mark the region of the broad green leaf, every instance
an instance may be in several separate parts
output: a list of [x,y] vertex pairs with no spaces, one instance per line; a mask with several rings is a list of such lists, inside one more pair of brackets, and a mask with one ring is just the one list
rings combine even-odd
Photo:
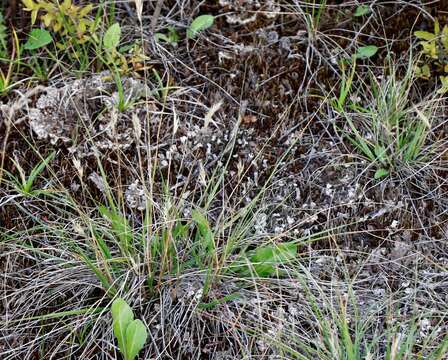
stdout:
[[297,244],[293,243],[281,243],[283,244],[271,245],[262,247],[257,249],[255,253],[251,258],[251,262],[253,265],[255,270],[258,275],[263,277],[270,276],[275,274],[277,266],[290,261],[296,257],[297,251]]
[[145,326],[141,320],[133,320],[128,326],[126,330],[126,360],[132,360],[136,357],[143,347],[146,341],[147,337],[147,330]]
[[127,358],[127,349],[126,345],[127,329],[130,323],[133,321],[134,317],[132,310],[123,298],[117,298],[113,303],[111,309],[112,316],[113,320],[113,330],[118,342],[119,348],[126,360]]
[[194,39],[197,35],[200,32],[211,27],[213,25],[214,21],[214,17],[211,15],[201,15],[194,19],[190,26],[187,30],[187,37],[191,39]]
[[112,316],[113,320],[125,325],[125,327],[127,326],[129,322],[133,320],[133,314],[132,310],[125,300],[122,298],[116,298],[112,304],[111,309]]
[[367,5],[361,5],[357,7],[354,13],[355,18],[356,17],[359,17],[365,15],[370,12],[370,7]]
[[366,59],[371,57],[375,55],[378,50],[378,47],[374,45],[369,45],[367,46],[366,46],[358,48],[357,53],[356,51],[355,57],[358,59]]
[[104,35],[103,42],[103,44],[104,48],[108,50],[112,50],[117,48],[119,44],[121,36],[121,28],[119,24],[120,23],[113,23],[115,24],[111,25]]
[[29,50],[34,50],[43,47],[47,45],[53,41],[51,34],[46,30],[44,29],[33,29],[30,34],[27,41],[24,46],[24,49]]
[[387,169],[381,168],[377,170],[374,175],[374,179],[379,179],[385,177],[389,174],[389,171]]

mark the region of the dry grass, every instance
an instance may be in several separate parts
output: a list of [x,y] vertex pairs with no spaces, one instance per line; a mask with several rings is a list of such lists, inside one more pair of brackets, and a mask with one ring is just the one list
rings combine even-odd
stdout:
[[[433,95],[436,89],[413,78],[400,93],[400,74],[411,71],[408,51],[384,64],[372,58],[358,64],[350,100],[370,109],[370,115],[354,110],[335,111],[332,102],[344,77],[337,60],[350,57],[359,45],[372,41],[385,48],[410,39],[410,33],[393,38],[387,25],[391,11],[403,3],[368,3],[372,11],[361,21],[345,14],[359,4],[354,1],[338,5],[298,1],[281,1],[277,8],[242,12],[238,3],[225,7],[191,1],[164,2],[156,23],[152,17],[155,4],[145,4],[136,21],[129,21],[128,13],[135,10],[132,3],[116,8],[127,40],[141,40],[148,54],[139,84],[134,74],[121,77],[124,83],[148,85],[132,104],[122,113],[113,107],[115,83],[85,72],[80,83],[65,68],[36,94],[22,98],[23,91],[10,94],[1,105],[0,143],[5,142],[0,179],[0,359],[119,359],[120,355],[113,334],[109,306],[115,297],[124,297],[148,328],[149,337],[140,359],[280,359],[365,360],[446,359],[448,354],[447,263],[447,120],[445,98]],[[398,109],[413,121],[427,123],[418,156],[404,162],[395,131],[390,146],[385,145],[379,116]],[[152,23],[157,32],[173,25],[183,30],[193,17],[205,10],[216,13],[222,7],[214,28],[194,42],[180,41],[177,47],[155,42],[147,26]],[[69,129],[40,140],[30,128],[30,114],[38,108],[35,102],[59,88],[57,106],[48,111]],[[393,163],[388,177],[378,181],[372,177],[378,164],[346,139],[356,128],[365,141],[381,141]],[[283,243],[297,245],[296,257],[274,262],[275,271],[264,277],[259,275],[251,253]],[[274,31],[293,42],[288,52],[258,32]],[[257,22],[229,26],[227,15],[243,16],[257,13]],[[417,2],[407,5],[423,17],[432,18],[423,4]],[[103,90],[91,88],[88,81],[98,81]],[[391,104],[389,90],[395,91],[398,102]],[[288,77],[291,71],[300,71],[300,80]],[[391,69],[398,69],[396,78],[387,77]],[[54,150],[54,158],[38,168]],[[375,93],[369,74],[379,90]],[[383,33],[372,30],[383,25]]]

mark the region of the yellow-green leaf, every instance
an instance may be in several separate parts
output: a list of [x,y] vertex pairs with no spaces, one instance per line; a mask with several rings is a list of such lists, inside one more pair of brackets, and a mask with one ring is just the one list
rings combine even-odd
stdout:
[[441,40],[444,47],[446,53],[448,53],[448,26],[446,25],[445,25],[442,31],[442,38]]
[[72,5],[71,0],[64,0],[64,2],[60,5],[61,9],[66,11],[69,10],[69,9]]
[[440,32],[440,26],[439,22],[437,18],[435,18],[434,27],[434,31],[435,35],[438,35]]
[[53,17],[51,13],[47,13],[46,15],[42,16],[42,20],[45,26],[48,27],[50,26],[52,21],[53,21]]
[[62,23],[57,21],[56,21],[53,26],[53,30],[56,32],[59,32],[60,31],[62,27]]
[[86,17],[91,11],[93,9],[93,5],[91,4],[90,4],[86,6],[81,9],[79,13],[79,17],[82,18]]
[[34,25],[36,21],[38,13],[38,10],[33,10],[31,13],[31,23]]
[[422,39],[427,41],[431,41],[435,39],[436,37],[436,35],[432,33],[425,31],[415,31],[414,34],[417,38]]
[[431,42],[424,41],[420,42],[420,43],[423,48],[423,53],[429,57],[433,58],[434,59],[438,59],[437,48],[435,42]]
[[437,93],[440,94],[444,94],[448,92],[448,76],[440,76],[440,80],[442,84],[442,87],[437,90]]

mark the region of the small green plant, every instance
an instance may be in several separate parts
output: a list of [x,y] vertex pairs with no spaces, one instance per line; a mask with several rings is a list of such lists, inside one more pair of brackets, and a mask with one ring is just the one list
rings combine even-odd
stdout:
[[13,160],[13,162],[20,175],[20,180],[16,180],[16,186],[17,190],[25,195],[32,195],[35,191],[33,188],[34,183],[39,174],[42,173],[49,163],[54,157],[56,153],[52,152],[48,157],[44,159],[37,165],[33,168],[29,176],[26,176],[24,170],[21,166],[17,161]]
[[[45,49],[47,54],[55,63],[59,64],[66,63],[60,61],[61,55],[68,58],[66,62],[72,64],[77,64],[79,71],[85,71],[92,65],[91,56],[96,49],[99,43],[98,37],[96,31],[99,19],[99,11],[95,19],[91,18],[90,14],[93,9],[93,5],[79,6],[73,4],[72,0],[21,0],[24,6],[24,10],[31,13],[31,21],[32,25],[36,24],[37,20],[40,19],[39,27],[45,28],[32,30],[47,30],[49,33],[40,32],[30,38],[27,46],[29,50],[42,48],[49,44],[49,35],[53,38],[55,46],[51,50]],[[40,68],[43,67],[34,60],[34,64],[31,67],[33,71],[37,70],[37,77],[43,77]],[[48,68],[45,64],[44,68]]]
[[[205,15],[201,15],[195,18],[187,29],[186,34],[188,39],[195,39],[199,33],[211,27],[214,23],[214,16],[206,14]],[[154,37],[156,41],[163,41],[172,45],[176,47],[180,38],[175,28],[171,26],[167,28],[169,34],[159,33],[155,33]]]
[[105,52],[103,62],[116,73],[126,74],[131,71],[138,71],[143,69],[144,63],[148,58],[144,53],[144,51],[141,46],[137,43],[128,44],[120,47],[121,37],[121,28],[119,23],[114,23],[106,31],[102,39],[102,50]]
[[156,41],[163,41],[174,46],[177,46],[177,44],[180,38],[179,35],[174,27],[170,26],[166,29],[168,30],[168,34],[160,33],[155,33],[154,37]]
[[296,243],[288,242],[290,243],[282,243],[274,245],[269,245],[258,248],[250,258],[250,263],[252,264],[256,274],[261,277],[266,277],[281,273],[279,267],[292,261],[296,258],[298,248]]
[[142,321],[134,318],[134,315],[132,310],[123,298],[118,298],[112,303],[111,312],[113,320],[113,330],[118,343],[119,349],[125,360],[131,360],[135,359],[146,343],[147,337],[147,331],[146,327]]
[[[13,37],[13,48],[10,55],[7,48],[3,49],[4,54],[0,55],[0,64],[4,62],[9,64],[5,73],[0,67],[0,95],[3,95],[9,91],[13,86],[12,81],[14,66],[19,57],[19,40],[15,31],[13,29],[12,33]],[[9,58],[4,60],[3,55]]]
[[445,25],[441,31],[440,25],[436,17],[434,24],[434,32],[422,31],[417,31],[413,34],[421,41],[419,43],[422,48],[421,52],[424,58],[420,62],[419,66],[416,67],[416,75],[421,78],[428,80],[431,76],[432,71],[437,74],[439,74],[439,78],[442,86],[436,91],[440,94],[444,94],[448,92],[448,25]]
[[61,35],[64,39],[64,43],[58,43],[59,48],[65,48],[67,44],[74,40],[79,44],[83,44],[95,36],[95,22],[87,17],[94,7],[91,3],[83,7],[74,5],[71,0],[64,0],[61,4],[59,1],[45,0],[21,0],[24,5],[24,10],[31,12],[31,21],[34,26],[39,14],[44,26]]

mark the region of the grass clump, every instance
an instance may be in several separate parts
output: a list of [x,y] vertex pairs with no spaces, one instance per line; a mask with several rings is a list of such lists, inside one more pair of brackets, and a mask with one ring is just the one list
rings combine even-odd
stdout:
[[398,171],[405,166],[411,166],[423,162],[429,155],[431,149],[425,148],[426,140],[431,135],[434,101],[426,100],[414,103],[413,85],[415,81],[414,67],[411,60],[404,75],[400,79],[397,67],[393,66],[385,72],[378,75],[369,70],[366,77],[357,75],[355,62],[351,65],[351,69],[343,73],[339,96],[331,102],[333,108],[342,118],[345,123],[342,134],[352,143],[357,151],[370,162],[376,170],[374,177],[381,178]]

